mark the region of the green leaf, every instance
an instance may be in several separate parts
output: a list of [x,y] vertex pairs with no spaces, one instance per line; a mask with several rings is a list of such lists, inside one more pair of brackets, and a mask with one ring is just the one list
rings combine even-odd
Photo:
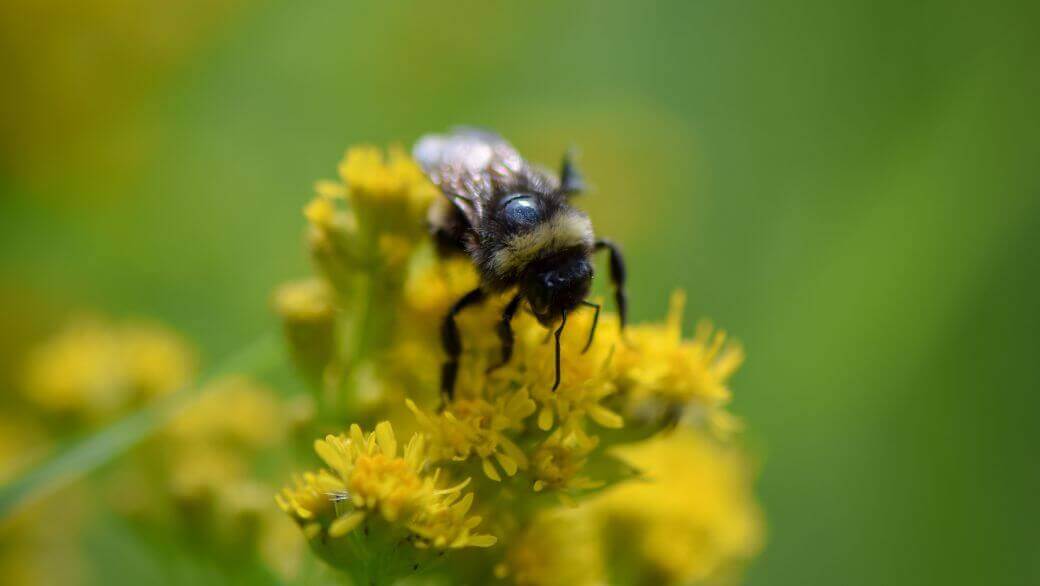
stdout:
[[197,384],[180,390],[150,404],[114,423],[70,442],[56,450],[47,460],[0,488],[0,519],[6,519],[22,507],[43,499],[125,452],[154,432],[198,398],[209,382],[224,375],[235,373],[256,374],[274,364],[282,352],[278,335],[267,334],[238,351],[202,376]]

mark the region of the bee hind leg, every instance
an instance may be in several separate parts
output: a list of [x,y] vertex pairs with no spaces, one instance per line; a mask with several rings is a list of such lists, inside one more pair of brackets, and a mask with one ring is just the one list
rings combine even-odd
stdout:
[[442,366],[441,379],[441,391],[443,399],[448,400],[453,399],[455,383],[457,376],[459,358],[462,348],[460,336],[455,319],[457,315],[467,307],[480,303],[485,299],[486,293],[479,287],[466,294],[453,305],[442,323],[441,333],[442,347],[447,355],[447,359]]
[[617,308],[621,329],[623,330],[625,326],[627,318],[627,299],[625,291],[626,270],[622,254],[618,245],[610,240],[604,239],[598,239],[593,247],[596,252],[605,249],[609,251],[609,273],[611,281],[615,289],[615,301]]

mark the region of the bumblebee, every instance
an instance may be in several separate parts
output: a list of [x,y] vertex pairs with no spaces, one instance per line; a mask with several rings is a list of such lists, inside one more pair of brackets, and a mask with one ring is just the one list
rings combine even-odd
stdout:
[[511,321],[523,303],[546,328],[555,328],[555,371],[554,392],[560,384],[560,338],[570,313],[583,306],[596,311],[585,350],[592,344],[601,306],[586,300],[594,274],[592,254],[603,249],[609,252],[609,270],[622,329],[626,321],[625,268],[620,248],[609,240],[596,238],[588,216],[571,205],[570,199],[585,187],[569,152],[565,154],[558,175],[524,160],[513,146],[494,132],[471,128],[459,128],[443,135],[424,135],[414,146],[413,155],[427,176],[445,196],[433,203],[428,214],[431,230],[441,253],[468,253],[480,276],[480,285],[460,298],[450,309],[441,326],[442,344],[447,357],[441,371],[441,391],[449,400],[453,395],[462,346],[455,318],[460,312],[485,300],[490,295],[513,291],[496,329],[502,345],[501,361],[489,371],[509,363],[514,343]]

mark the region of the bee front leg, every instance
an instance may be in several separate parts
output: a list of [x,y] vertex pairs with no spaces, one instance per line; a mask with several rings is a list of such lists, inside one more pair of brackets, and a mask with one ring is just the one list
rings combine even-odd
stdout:
[[567,321],[567,313],[565,309],[564,311],[561,311],[561,320],[559,328],[555,330],[554,334],[555,340],[555,380],[551,390],[555,393],[561,382],[561,336]]
[[466,294],[453,305],[444,319],[441,330],[442,345],[448,358],[442,366],[441,381],[441,393],[448,400],[453,399],[455,383],[457,375],[459,359],[462,349],[461,340],[455,318],[460,312],[469,306],[477,304],[483,301],[487,295],[479,287]]
[[593,343],[600,313],[601,306],[598,304],[586,301],[582,301],[582,305],[593,308],[594,312],[593,322],[592,323],[589,336],[587,342],[582,351],[584,355],[589,349]]
[[522,300],[522,295],[518,293],[512,299],[504,309],[501,320],[497,327],[497,332],[502,344],[502,361],[486,370],[489,373],[505,365],[510,361],[514,346],[514,336],[511,326],[511,322]]
[[626,323],[627,317],[627,299],[624,287],[626,276],[625,266],[622,254],[618,245],[611,241],[606,239],[598,239],[593,247],[596,252],[605,249],[609,250],[609,273],[611,281],[615,289],[615,300],[620,321],[620,325],[623,330]]

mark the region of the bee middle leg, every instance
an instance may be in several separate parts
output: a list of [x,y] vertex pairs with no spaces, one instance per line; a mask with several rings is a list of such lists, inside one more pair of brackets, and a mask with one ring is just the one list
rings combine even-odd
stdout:
[[522,300],[521,294],[517,294],[511,300],[504,309],[501,320],[497,327],[497,332],[502,345],[502,353],[500,362],[488,368],[487,372],[489,373],[505,365],[510,361],[514,346],[514,336],[511,326],[511,322]]
[[444,319],[441,330],[442,345],[448,358],[442,366],[441,379],[441,392],[444,397],[449,400],[453,398],[455,384],[462,347],[459,332],[455,319],[458,314],[466,308],[484,301],[487,294],[479,287],[466,294],[453,305]]

